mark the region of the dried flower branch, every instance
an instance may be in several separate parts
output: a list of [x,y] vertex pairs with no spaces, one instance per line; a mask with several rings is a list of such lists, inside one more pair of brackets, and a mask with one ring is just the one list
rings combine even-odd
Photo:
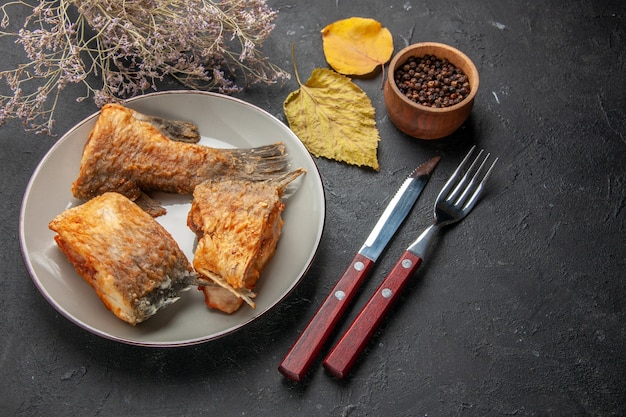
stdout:
[[0,6],[0,26],[5,30],[10,22],[9,8],[26,6],[31,12],[17,33],[0,31],[0,36],[15,36],[17,44],[22,45],[30,61],[11,70],[0,71],[0,78],[5,80],[13,95],[0,95],[0,125],[10,119],[21,118],[26,127],[39,133],[51,133],[54,123],[54,112],[61,93],[69,83],[83,83],[88,91],[78,102],[92,96],[97,106],[157,89],[156,82],[170,75],[188,88],[216,90],[224,94],[242,90],[232,79],[237,75],[243,75],[246,85],[261,82],[270,84],[290,76],[263,56],[259,49],[274,28],[273,21],[278,13],[268,7],[265,0],[78,0],[12,0]]

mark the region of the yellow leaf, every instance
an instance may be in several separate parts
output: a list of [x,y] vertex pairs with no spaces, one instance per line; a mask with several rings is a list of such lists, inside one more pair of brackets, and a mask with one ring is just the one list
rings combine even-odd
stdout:
[[337,21],[325,27],[322,32],[324,54],[329,65],[339,73],[347,75],[364,75],[372,73],[378,66],[382,66],[390,59],[393,52],[393,39],[389,30],[382,27],[381,23],[373,19],[353,17],[351,18]]
[[285,114],[290,127],[314,156],[322,157],[360,166],[368,166],[378,171],[377,149],[380,138],[375,119],[375,110],[365,92],[348,78],[329,69],[315,68],[305,85],[300,84],[300,89],[289,94],[283,105]]

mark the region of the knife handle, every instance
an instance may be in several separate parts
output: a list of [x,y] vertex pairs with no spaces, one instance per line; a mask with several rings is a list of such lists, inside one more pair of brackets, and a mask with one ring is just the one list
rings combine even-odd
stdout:
[[351,368],[371,337],[382,321],[384,317],[398,297],[405,285],[422,262],[422,258],[406,250],[355,319],[346,332],[324,361],[323,365],[329,373],[339,379],[343,379],[349,373]]
[[288,378],[294,381],[301,382],[316,357],[331,334],[365,278],[373,267],[375,262],[357,252],[350,265],[333,288],[279,366],[279,371]]

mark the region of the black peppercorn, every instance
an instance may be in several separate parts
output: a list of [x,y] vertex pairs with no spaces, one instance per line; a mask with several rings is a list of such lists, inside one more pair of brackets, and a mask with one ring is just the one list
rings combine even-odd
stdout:
[[459,103],[468,96],[471,90],[468,77],[461,69],[456,67],[446,59],[440,59],[430,54],[423,57],[411,57],[394,72],[394,79],[401,92],[409,99],[424,106],[441,108],[450,106]]

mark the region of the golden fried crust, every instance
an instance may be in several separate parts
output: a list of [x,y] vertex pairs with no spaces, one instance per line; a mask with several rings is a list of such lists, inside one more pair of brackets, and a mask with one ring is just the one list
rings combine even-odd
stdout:
[[117,317],[134,325],[148,318],[161,308],[175,301],[180,290],[189,286],[194,277],[192,267],[173,237],[155,220],[127,198],[117,193],[106,193],[79,206],[67,210],[55,217],[49,224],[50,229],[56,232],[55,242],[76,270],[94,289],[101,300]]
[[276,188],[266,183],[258,183],[246,181],[223,181],[219,182],[205,182],[196,188],[190,216],[189,226],[197,233],[202,233],[200,248],[203,267],[222,276],[234,288],[253,289],[259,274],[259,266],[263,266],[268,256],[261,252],[269,247],[273,252],[272,243],[278,240],[282,224],[280,214],[285,207]]
[[188,225],[199,237],[193,263],[196,271],[239,296],[253,306],[251,299],[255,295],[252,291],[262,271],[274,254],[283,224],[281,214],[285,207],[281,199],[283,190],[268,182],[256,182],[236,180],[226,181],[207,181],[195,188],[192,206],[188,216]]

